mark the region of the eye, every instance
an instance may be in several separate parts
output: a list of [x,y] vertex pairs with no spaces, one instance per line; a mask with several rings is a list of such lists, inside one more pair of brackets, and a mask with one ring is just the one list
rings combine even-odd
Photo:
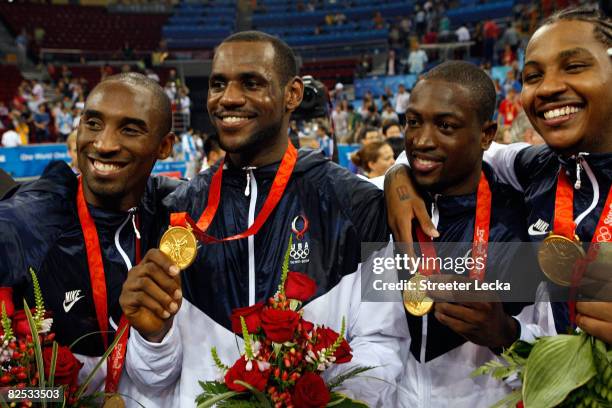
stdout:
[[259,84],[256,80],[252,79],[247,79],[246,81],[245,79],[244,85],[246,89],[251,89],[249,90],[257,89],[259,85]]
[[529,73],[524,73],[523,76],[523,82],[526,83],[533,83],[539,79],[542,76],[541,73],[537,72],[533,72]]
[[210,89],[214,91],[218,91],[223,89],[225,85],[225,82],[220,80],[212,80],[210,84]]
[[581,72],[586,68],[589,66],[583,63],[571,63],[566,66],[566,71],[570,72],[571,73],[576,73]]
[[88,129],[93,130],[100,130],[102,129],[102,125],[98,120],[94,119],[88,119],[85,121],[85,125]]
[[412,118],[408,118],[406,124],[407,122],[408,127],[417,127],[419,124],[417,119]]
[[443,121],[439,126],[442,130],[449,131],[454,129],[456,127],[450,123],[446,121]]
[[123,133],[131,136],[132,135],[138,135],[140,132],[140,130],[136,128],[128,126],[129,127],[124,127],[122,130]]

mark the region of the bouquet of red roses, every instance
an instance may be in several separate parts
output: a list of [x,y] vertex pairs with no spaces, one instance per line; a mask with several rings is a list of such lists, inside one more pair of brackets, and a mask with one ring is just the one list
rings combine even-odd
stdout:
[[[58,395],[48,390],[40,394],[58,402],[40,402],[43,407],[56,405],[60,407],[91,407],[100,405],[102,393],[84,394],[94,374],[113,348],[117,341],[116,340],[102,357],[99,363],[89,375],[83,384],[78,385],[78,375],[82,365],[67,346],[60,346],[54,341],[55,335],[51,330],[53,320],[50,313],[45,310],[42,293],[35,272],[30,268],[30,273],[32,277],[35,302],[35,307],[30,309],[24,300],[24,310],[15,311],[12,302],[5,302],[2,298],[8,298],[10,294],[0,293],[1,315],[0,344],[0,390],[5,390],[0,397],[0,406],[8,407],[6,399],[9,390],[37,387],[44,388],[60,387],[61,391]],[[32,401],[20,399],[18,403],[12,401],[10,406],[31,407]]]
[[280,407],[310,408],[331,406],[352,407],[368,407],[364,403],[352,400],[333,390],[344,381],[374,367],[362,367],[354,368],[330,380],[326,384],[321,376],[324,371],[335,364],[347,363],[352,360],[351,348],[345,338],[345,323],[343,318],[340,334],[325,326],[318,326],[302,318],[301,304],[316,293],[316,282],[302,273],[288,271],[289,249],[285,255],[279,290],[266,303],[260,302],[252,306],[233,310],[231,315],[232,329],[236,334],[241,334],[244,340],[244,351],[238,360],[230,367],[221,362],[216,350],[212,347],[212,356],[216,366],[224,375],[224,382],[216,381],[199,382],[204,391],[196,398],[197,408],[205,408],[215,405],[219,407]]

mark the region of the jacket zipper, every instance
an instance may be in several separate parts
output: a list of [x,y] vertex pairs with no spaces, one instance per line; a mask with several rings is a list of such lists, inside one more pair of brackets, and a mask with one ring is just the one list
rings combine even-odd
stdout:
[[579,189],[581,185],[579,182],[580,178],[580,172],[582,168],[587,175],[588,178],[591,183],[593,190],[593,199],[591,203],[587,209],[578,216],[575,220],[576,227],[587,217],[589,213],[593,211],[596,207],[598,203],[600,195],[599,186],[598,182],[593,172],[585,158],[585,154],[581,153],[576,157],[577,163],[577,172],[576,176],[577,180],[575,185],[575,189]]
[[[254,167],[246,167],[247,186],[245,192],[245,196],[250,196],[248,219],[248,227],[251,227],[254,223],[258,189],[257,183],[253,171]],[[254,242],[255,236],[252,235],[247,238],[248,246],[249,281],[249,305],[255,304],[256,300],[256,287],[255,264]]]

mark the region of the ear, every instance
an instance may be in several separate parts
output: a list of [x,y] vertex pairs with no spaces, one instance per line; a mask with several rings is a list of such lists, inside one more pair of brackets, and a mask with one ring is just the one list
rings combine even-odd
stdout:
[[157,159],[162,160],[167,159],[173,151],[173,146],[176,139],[176,135],[172,132],[170,132],[164,136],[161,141]]
[[291,112],[298,108],[302,101],[303,97],[304,89],[304,85],[302,80],[299,76],[295,76],[285,87],[285,102],[286,110]]
[[497,123],[491,120],[490,121],[486,121],[483,125],[481,129],[482,136],[481,141],[481,148],[486,151],[490,146],[496,134],[497,130]]

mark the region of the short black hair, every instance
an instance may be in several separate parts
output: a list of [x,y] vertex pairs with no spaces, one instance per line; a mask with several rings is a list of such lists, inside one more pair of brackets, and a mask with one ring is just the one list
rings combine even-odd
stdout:
[[294,53],[287,43],[277,37],[271,35],[260,31],[243,31],[231,35],[222,41],[220,45],[231,42],[262,42],[271,44],[275,51],[275,65],[277,68],[277,72],[282,86],[284,86],[294,77],[298,75],[297,61]]
[[464,61],[447,61],[430,70],[424,75],[423,79],[428,80],[441,80],[446,82],[458,84],[468,89],[472,97],[478,118],[481,124],[492,119],[495,111],[496,103],[496,93],[494,85],[490,77],[482,69],[471,63]]
[[607,47],[612,47],[612,19],[605,15],[597,8],[586,6],[581,7],[572,7],[557,12],[542,22],[541,27],[561,21],[580,21],[592,23],[594,27],[594,36]]
[[171,102],[168,96],[157,82],[140,73],[132,72],[127,72],[106,77],[99,85],[110,82],[120,82],[129,85],[143,87],[151,92],[155,101],[155,107],[158,112],[161,119],[159,133],[159,137],[162,138],[172,130],[172,115]]

